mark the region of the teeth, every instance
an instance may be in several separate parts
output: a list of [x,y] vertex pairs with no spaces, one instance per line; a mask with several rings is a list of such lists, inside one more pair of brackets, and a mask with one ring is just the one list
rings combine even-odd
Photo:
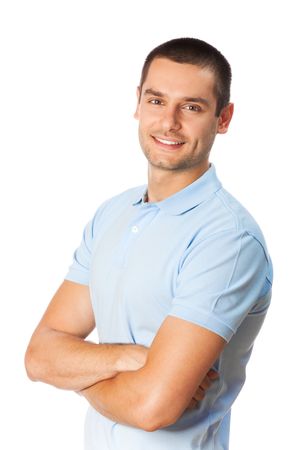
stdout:
[[156,137],[156,139],[160,142],[164,144],[171,145],[175,145],[182,144],[185,142],[179,142],[181,141],[175,142],[168,141],[166,140],[160,139]]

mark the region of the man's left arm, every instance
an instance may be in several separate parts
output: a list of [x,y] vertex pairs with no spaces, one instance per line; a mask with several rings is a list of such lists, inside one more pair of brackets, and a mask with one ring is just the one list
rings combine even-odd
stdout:
[[161,326],[150,347],[146,364],[139,370],[132,372],[124,372],[108,380],[104,380],[80,392],[98,412],[114,421],[149,431],[153,431],[175,423],[186,409],[200,384],[224,348],[226,341],[220,336],[205,328],[188,321],[168,315]]
[[112,379],[103,381],[82,392],[96,410],[112,420],[151,431],[168,426],[176,422],[186,408],[198,387],[244,319],[260,297],[266,286],[266,277],[270,269],[270,262],[261,243],[251,234],[234,226],[195,241],[188,249],[178,276],[175,295],[172,301],[172,307],[157,333],[150,347],[146,364],[137,371],[121,373]]

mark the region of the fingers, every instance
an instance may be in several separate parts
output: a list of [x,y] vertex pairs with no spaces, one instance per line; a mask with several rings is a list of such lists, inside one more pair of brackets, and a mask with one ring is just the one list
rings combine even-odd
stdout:
[[211,386],[212,382],[218,378],[219,378],[219,374],[215,370],[211,369],[207,374],[203,380],[202,381],[200,385],[200,386],[204,391],[208,389]]
[[201,389],[205,391],[211,386],[212,382],[212,381],[207,375],[202,381],[199,387],[203,388]]
[[198,407],[199,401],[204,399],[205,395],[205,393],[200,386],[194,394],[187,408],[189,410],[195,409]]
[[189,410],[194,409],[198,407],[198,402],[204,399],[205,395],[205,391],[210,387],[215,380],[219,378],[219,376],[218,372],[211,368],[197,389],[192,398],[188,407],[186,408]]
[[203,400],[205,396],[205,392],[200,386],[196,391],[193,396],[193,400],[194,399],[198,401]]
[[185,409],[190,410],[197,408],[198,404],[198,401],[196,399],[192,398],[187,408]]
[[197,389],[192,398],[198,401],[202,400],[205,396],[205,391],[210,388],[210,387],[215,379],[216,380],[219,376],[218,372],[214,371],[216,370],[211,369],[202,381],[200,385]]
[[212,369],[210,369],[208,373],[207,372],[207,376],[212,380],[215,380],[219,378],[219,374],[216,370]]

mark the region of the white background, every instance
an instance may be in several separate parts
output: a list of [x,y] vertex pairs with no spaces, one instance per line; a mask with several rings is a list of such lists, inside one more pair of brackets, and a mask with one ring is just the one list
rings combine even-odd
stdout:
[[154,0],[150,2],[114,1],[109,2],[65,0],[33,1],[2,0],[0,8],[0,109],[1,275],[1,424],[0,445],[2,449],[81,449],[84,417],[86,409],[85,401],[73,393],[62,391],[41,383],[32,383],[26,377],[22,361],[29,338],[57,287],[61,282],[71,262],[73,251],[80,241],[83,227],[103,200],[130,187],[146,183],[147,165],[137,140],[137,122],[133,119],[135,92],[144,58],[153,47],[169,39],[186,36],[197,37],[215,45],[231,62],[233,73],[232,100],[235,104],[235,114],[228,134],[218,136],[211,156],[223,185],[249,209],[263,229],[274,265],[275,276],[273,302],[249,364],[247,382],[233,409],[231,433],[231,450],[295,449],[298,438],[298,419],[292,408],[299,403],[298,339],[299,319],[299,218],[295,215],[299,205],[299,62],[299,26],[296,1],[210,1]]

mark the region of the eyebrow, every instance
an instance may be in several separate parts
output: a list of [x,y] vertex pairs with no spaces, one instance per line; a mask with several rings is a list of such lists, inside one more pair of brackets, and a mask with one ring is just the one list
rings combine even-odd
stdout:
[[[183,97],[182,100],[185,101],[189,102],[202,103],[208,106],[210,104],[208,100],[202,97]],[[144,95],[152,95],[160,97],[164,97],[167,95],[159,91],[157,91],[151,88],[144,90]]]

